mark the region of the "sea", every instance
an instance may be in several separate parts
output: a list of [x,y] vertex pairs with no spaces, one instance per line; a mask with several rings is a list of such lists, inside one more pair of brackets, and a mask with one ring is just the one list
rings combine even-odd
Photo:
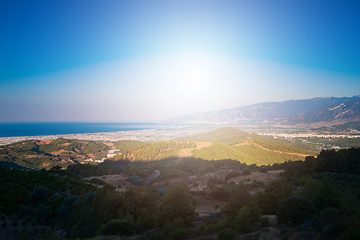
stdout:
[[106,132],[127,131],[165,128],[178,127],[182,125],[167,124],[155,123],[145,123],[147,122],[139,123],[83,123],[75,122],[77,123],[63,122],[32,122],[30,123],[0,123],[0,137],[10,137],[33,136],[53,135],[72,134],[93,133]]

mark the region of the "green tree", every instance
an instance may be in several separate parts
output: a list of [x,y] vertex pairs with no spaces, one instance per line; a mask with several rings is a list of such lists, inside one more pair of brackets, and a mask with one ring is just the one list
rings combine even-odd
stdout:
[[276,181],[271,181],[265,188],[265,189],[263,193],[259,193],[258,198],[260,207],[261,207],[263,215],[264,214],[271,214],[269,215],[275,214],[278,208],[278,204],[280,200],[281,199],[290,195],[292,187],[290,183],[284,180],[274,180]]
[[160,206],[160,210],[159,221],[160,225],[162,225],[166,222],[171,222],[177,218],[182,218],[186,226],[188,226],[195,220],[196,216],[195,208],[196,206],[196,200],[191,197],[189,189],[182,185],[176,185],[169,188],[162,199],[162,202]]
[[246,205],[250,198],[250,193],[247,187],[244,183],[240,182],[236,187],[232,195],[231,196],[229,201],[222,210],[228,221],[233,221],[238,214],[238,213],[243,206]]
[[309,200],[305,198],[295,196],[291,196],[286,198],[285,198],[280,201],[278,209],[276,213],[277,219],[280,223],[283,223],[288,225],[293,226],[303,223],[306,219],[311,217],[314,215],[315,211],[315,205]]

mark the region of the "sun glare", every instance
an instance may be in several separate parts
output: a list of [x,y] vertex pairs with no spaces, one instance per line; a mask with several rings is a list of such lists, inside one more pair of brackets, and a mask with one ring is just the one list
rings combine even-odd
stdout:
[[179,57],[175,63],[174,70],[174,76],[177,80],[180,86],[189,90],[198,90],[203,87],[209,84],[212,80],[212,73],[216,67],[212,62],[210,57],[206,56],[189,54]]

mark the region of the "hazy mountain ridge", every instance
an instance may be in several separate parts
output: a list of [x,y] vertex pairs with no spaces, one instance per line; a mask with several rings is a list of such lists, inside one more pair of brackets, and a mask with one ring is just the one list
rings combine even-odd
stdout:
[[218,111],[197,113],[178,116],[164,121],[162,123],[205,123],[222,124],[271,123],[275,123],[293,117],[316,110],[324,106],[343,103],[349,101],[360,100],[360,95],[356,96],[338,98],[334,97],[326,97],[309,99],[299,100],[291,100],[280,102],[268,102],[250,105],[248,106],[230,109],[226,109]]
[[360,121],[360,99],[355,101],[350,101],[331,105],[322,107],[316,110],[279,122],[278,125],[306,126],[311,127],[321,127],[328,126],[337,125]]

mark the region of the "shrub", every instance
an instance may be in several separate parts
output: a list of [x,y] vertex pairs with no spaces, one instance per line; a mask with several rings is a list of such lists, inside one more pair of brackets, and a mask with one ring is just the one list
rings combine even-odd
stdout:
[[130,236],[134,234],[135,232],[135,228],[134,224],[124,219],[119,220],[117,219],[111,219],[113,220],[109,220],[105,225],[101,225],[100,230],[99,228],[99,233],[105,235],[125,235]]
[[49,193],[49,189],[46,187],[38,186],[40,187],[35,188],[33,192],[28,196],[30,202],[41,202],[47,200],[48,195]]
[[19,210],[18,215],[19,218],[23,218],[24,215],[32,216],[33,211],[33,207],[31,206],[24,206]]
[[218,236],[219,240],[234,240],[236,236],[237,235],[235,230],[231,229],[226,229],[228,228],[221,230],[218,234]]
[[281,200],[279,204],[278,209],[276,213],[277,219],[280,223],[283,223],[288,225],[293,226],[303,223],[306,219],[312,217],[315,211],[315,205],[309,200],[305,198],[295,196],[291,196]]
[[107,183],[102,180],[97,178],[93,178],[87,182],[89,182],[89,183],[97,185],[104,185]]
[[240,210],[238,214],[235,219],[234,223],[235,227],[239,232],[243,233],[250,232],[251,230],[251,224],[259,219],[260,213],[260,211],[258,207],[251,209],[246,205],[244,205]]
[[12,220],[12,226],[15,227],[18,225],[18,220]]
[[203,224],[202,223],[199,227],[200,232],[204,233],[206,230],[206,226]]
[[260,218],[261,226],[262,227],[269,227],[270,226],[270,222],[269,217],[265,216],[264,216]]
[[331,222],[331,221],[336,219],[338,216],[338,211],[337,209],[332,207],[327,207],[329,208],[326,208],[322,211],[320,212],[320,216],[323,220],[327,222]]
[[165,187],[160,187],[162,188],[158,188],[156,192],[158,194],[161,196],[164,196],[167,191],[167,188]]
[[129,177],[125,180],[135,185],[140,186],[144,184],[143,179],[138,176],[131,176]]
[[217,223],[210,224],[208,227],[207,232],[210,233],[214,233],[218,232],[224,227],[222,222],[215,222]]
[[35,212],[35,215],[38,221],[40,221],[42,219],[47,219],[51,216],[52,212],[51,210],[51,206],[46,206],[46,207],[42,204],[40,205],[39,205]]
[[170,232],[169,236],[173,239],[178,240],[182,240],[187,238],[189,234],[188,231],[188,229],[184,228],[179,228],[177,229],[173,230],[175,231]]
[[185,227],[185,223],[183,218],[179,217],[181,218],[176,218],[172,221],[165,224],[164,227],[165,232],[173,239],[180,240],[185,239],[188,235],[188,231]]
[[230,194],[226,189],[222,188],[214,188],[211,192],[210,194],[213,198],[221,200],[227,201],[230,196]]
[[5,220],[2,224],[2,228],[7,228],[7,222]]
[[360,239],[360,231],[357,229],[356,229],[351,228],[346,230],[340,235],[340,239],[343,240],[347,240]]
[[162,232],[154,232],[156,233],[151,233],[146,235],[146,239],[151,240],[165,240],[167,239],[166,235]]
[[241,175],[241,172],[235,171],[231,171],[233,172],[229,172],[225,177],[225,180],[228,180],[234,177],[236,177]]

